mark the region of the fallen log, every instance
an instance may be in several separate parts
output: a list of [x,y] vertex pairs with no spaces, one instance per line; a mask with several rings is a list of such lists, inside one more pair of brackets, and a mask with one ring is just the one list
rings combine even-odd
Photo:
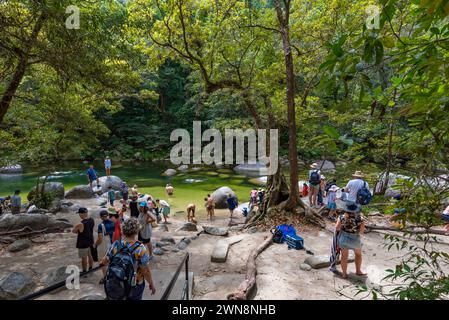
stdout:
[[256,277],[257,273],[256,260],[259,254],[262,252],[272,244],[273,236],[274,235],[270,235],[260,246],[253,250],[248,258],[246,267],[247,269],[245,280],[240,284],[236,292],[228,294],[227,297],[228,300],[248,300],[250,295],[256,284]]
[[28,227],[24,227],[24,228],[16,230],[6,231],[8,232],[1,232],[0,234],[0,238],[1,236],[16,237],[26,237],[44,233],[52,233],[63,232],[64,230],[60,228],[47,228],[40,230],[34,230]]
[[423,228],[421,227],[413,226],[405,228],[399,228],[383,226],[373,225],[366,225],[365,228],[370,231],[373,230],[394,231],[399,232],[403,232],[413,234],[431,234],[449,236],[448,232],[444,230],[427,229],[419,230],[413,230],[417,228]]

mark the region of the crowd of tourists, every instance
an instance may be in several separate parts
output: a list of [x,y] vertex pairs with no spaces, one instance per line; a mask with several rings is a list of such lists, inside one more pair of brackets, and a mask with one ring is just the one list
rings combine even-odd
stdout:
[[[92,270],[96,261],[100,264],[103,274],[100,284],[104,285],[108,299],[122,299],[141,300],[143,295],[146,282],[152,295],[156,291],[149,264],[153,256],[153,246],[151,242],[153,228],[160,223],[169,224],[170,204],[162,199],[155,199],[151,196],[140,193],[137,184],[130,188],[124,180],[120,185],[119,195],[110,185],[107,189],[107,203],[110,208],[104,207],[99,212],[100,222],[97,227],[87,208],[79,208],[78,213],[81,221],[71,231],[77,235],[76,245],[83,272]],[[335,229],[332,247],[331,271],[337,273],[336,262],[341,254],[341,277],[348,278],[347,270],[349,250],[354,250],[356,271],[357,275],[367,275],[362,270],[362,246],[361,237],[366,227],[361,213],[362,206],[368,204],[372,196],[364,174],[357,170],[343,188],[338,187],[336,179],[327,181],[316,162],[310,166],[307,182],[302,185],[301,196],[309,201],[311,208],[327,207],[328,214],[327,218],[335,224]],[[244,217],[256,206],[260,206],[269,195],[263,188],[253,188],[250,192],[249,208],[243,210]],[[0,211],[8,204],[12,214],[21,213],[21,203],[20,190],[16,190],[13,196],[0,198]],[[101,188],[99,176],[92,164],[87,171],[87,177],[89,184],[93,190]],[[204,200],[207,221],[215,217],[215,200],[208,193]],[[229,192],[226,196],[226,203],[229,210],[231,226],[235,210],[238,206],[238,198]],[[196,203],[189,203],[186,208],[188,222],[196,223]],[[110,158],[106,157],[104,164],[107,177],[111,176],[112,162]],[[449,206],[442,212],[442,218],[446,223],[445,228],[449,233]],[[166,197],[173,197],[175,190],[173,184],[169,183],[165,187]],[[130,273],[124,281],[123,274]],[[336,206],[338,201],[342,202],[340,206]]]

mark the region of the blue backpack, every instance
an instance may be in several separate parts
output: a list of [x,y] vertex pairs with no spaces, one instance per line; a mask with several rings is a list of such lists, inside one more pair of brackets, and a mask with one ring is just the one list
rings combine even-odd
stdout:
[[358,203],[362,205],[366,205],[369,204],[372,198],[372,195],[370,191],[367,187],[366,181],[364,181],[364,185],[357,193],[357,197]]
[[310,178],[309,182],[314,185],[319,184],[321,181],[321,177],[318,171],[318,170],[311,172],[310,177]]
[[281,225],[280,225],[275,228],[274,233],[272,230],[272,234],[274,235],[273,241],[276,243],[284,243],[286,239],[287,235],[294,236],[296,235],[296,231],[294,227],[292,225],[288,225],[285,224]]

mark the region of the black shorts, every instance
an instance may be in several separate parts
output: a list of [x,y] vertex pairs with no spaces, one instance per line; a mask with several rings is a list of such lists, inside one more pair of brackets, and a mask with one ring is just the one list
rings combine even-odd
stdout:
[[139,232],[138,237],[138,241],[142,242],[143,244],[147,244],[151,242],[151,238],[147,239],[143,239],[140,234]]

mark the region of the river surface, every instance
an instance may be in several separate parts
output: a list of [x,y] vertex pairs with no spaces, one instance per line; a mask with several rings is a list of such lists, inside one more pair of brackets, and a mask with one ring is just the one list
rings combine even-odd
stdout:
[[[129,186],[137,185],[140,192],[149,194],[157,198],[166,198],[165,191],[165,186],[168,182],[172,183],[175,189],[174,196],[169,199],[175,210],[185,210],[186,204],[195,203],[202,208],[205,196],[220,187],[227,186],[234,190],[241,202],[248,201],[250,190],[257,185],[257,177],[238,174],[230,168],[219,168],[202,166],[200,171],[178,172],[174,177],[167,177],[161,174],[167,169],[177,167],[168,162],[154,162],[136,163],[126,162],[120,163],[114,162],[111,174],[118,176],[127,182]],[[24,165],[24,172],[20,174],[8,175],[0,174],[0,196],[11,195],[16,188],[22,190],[22,198],[26,202],[26,196],[31,188],[36,185],[37,178],[42,176],[49,175],[48,181],[60,182],[64,184],[66,191],[74,186],[87,183],[86,171],[89,165],[80,161],[60,163],[56,166],[46,165],[35,167]],[[343,167],[337,167],[336,173],[326,174],[327,178],[337,178],[337,182],[341,185],[345,184],[350,175],[356,168],[351,165]],[[95,168],[101,177],[106,174],[101,162],[94,162]],[[366,165],[361,169],[367,172],[373,172],[378,170],[370,165]],[[299,179],[305,179],[308,172],[307,168],[302,168]],[[288,175],[288,169],[284,169],[286,174]]]

